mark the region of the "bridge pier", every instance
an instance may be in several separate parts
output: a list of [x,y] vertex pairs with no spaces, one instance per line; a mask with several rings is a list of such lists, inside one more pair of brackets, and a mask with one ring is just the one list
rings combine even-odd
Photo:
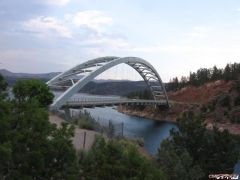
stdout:
[[70,108],[65,107],[64,110],[65,117],[68,122],[70,120],[72,116],[71,117],[71,112]]

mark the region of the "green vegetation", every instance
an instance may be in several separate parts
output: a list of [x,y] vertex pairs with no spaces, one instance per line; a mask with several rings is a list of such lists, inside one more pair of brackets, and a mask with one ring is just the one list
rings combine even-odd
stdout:
[[231,99],[229,95],[227,93],[225,96],[225,94],[221,96],[220,95],[219,102],[222,107],[229,107],[232,105],[230,103]]
[[[82,129],[93,130],[97,132],[99,132],[103,134],[107,135],[108,138],[113,138],[121,137],[123,136],[122,131],[123,125],[122,123],[114,124],[110,119],[109,122],[108,127],[104,126],[103,126],[95,119],[90,115],[90,113],[85,110],[84,111],[80,111],[78,115],[73,117],[71,121],[75,124],[80,128]],[[118,132],[119,132],[120,130],[120,133],[115,133]]]
[[[78,154],[72,144],[72,138],[74,134],[74,128],[65,123],[59,129],[54,125],[49,123],[47,106],[52,102],[52,95],[45,84],[35,81],[19,81],[13,88],[13,91],[15,99],[12,100],[6,96],[2,96],[7,86],[1,86],[0,111],[0,179],[12,180],[23,179],[67,179],[71,180],[86,179],[86,180],[97,179],[166,179],[162,172],[149,160],[144,157],[138,152],[137,148],[124,142],[119,142],[112,140],[107,142],[103,139],[98,139],[90,152],[86,152],[82,154]],[[4,78],[0,78],[0,84],[5,84]],[[90,118],[87,114],[85,120]],[[42,101],[44,97],[46,101]],[[49,96],[44,96],[45,93]]]
[[239,94],[236,98],[235,96],[234,105],[236,106],[240,106],[240,96]]
[[[32,84],[28,82],[18,83],[15,87],[13,92],[16,99],[12,100],[6,97],[0,99],[0,175],[0,179],[7,179],[11,180],[18,179],[77,179],[79,166],[75,150],[70,139],[73,135],[73,127],[63,124],[62,128],[57,129],[54,125],[50,124],[48,120],[48,110],[43,105],[47,106],[46,102],[42,104],[42,99],[39,103],[39,97],[44,97],[40,94],[45,91],[34,92],[30,97],[25,91],[29,92],[32,86]],[[39,87],[43,87],[47,85],[38,83]],[[20,88],[20,84],[24,84],[24,88]],[[51,99],[47,102],[50,103]]]
[[54,95],[50,92],[48,86],[45,85],[42,81],[38,80],[19,80],[21,81],[17,81],[13,88],[13,91],[15,98],[18,102],[18,103],[22,103],[30,100],[35,99],[38,101],[41,106],[45,107],[52,103]]
[[99,130],[101,127],[99,123],[92,117],[91,117],[90,113],[85,110],[82,112],[80,112],[80,113],[77,117],[73,118],[74,125],[75,124],[79,126],[79,128],[91,130]]
[[98,138],[92,149],[83,159],[83,172],[85,172],[84,177],[87,179],[92,179],[96,180],[109,179],[109,180],[113,179],[117,180],[126,179],[133,179],[131,180],[137,179],[162,180],[166,179],[162,171],[158,169],[145,157],[139,153],[135,146],[128,143],[116,141],[117,140],[111,140],[107,142],[102,138]]
[[133,99],[152,99],[153,98],[150,90],[146,89],[143,91],[138,91],[132,92],[127,95],[128,98]]
[[159,151],[158,156],[158,161],[160,165],[168,176],[168,180],[173,180],[177,179],[182,180],[202,179],[205,180],[209,174],[226,173],[232,173],[234,165],[237,161],[240,154],[238,144],[239,146],[239,136],[237,143],[236,139],[225,130],[221,131],[215,127],[211,130],[206,130],[206,124],[203,117],[199,115],[196,115],[192,112],[186,112],[177,120],[178,130],[172,130],[168,139],[164,140]]
[[[66,179],[73,180],[84,179],[88,180],[113,179],[150,179],[163,180],[167,179],[171,180],[175,179],[184,180],[205,179],[209,173],[231,173],[239,155],[239,146],[240,142],[239,137],[230,135],[227,131],[220,132],[216,127],[212,131],[207,130],[203,117],[195,115],[191,112],[186,113],[177,120],[179,129],[171,131],[171,136],[163,142],[159,151],[157,162],[151,160],[140,154],[136,146],[127,141],[114,139],[108,140],[101,138],[97,139],[92,149],[88,152],[77,153],[72,143],[72,138],[74,134],[74,128],[68,124],[64,123],[59,129],[54,125],[50,124],[48,120],[48,112],[47,108],[53,97],[45,84],[31,81],[22,81],[13,86],[15,99],[12,100],[4,95],[7,85],[1,86],[0,99],[0,179],[12,180],[23,179]],[[4,79],[0,77],[0,84],[5,84]],[[90,115],[85,115],[84,118],[89,119]],[[28,95],[30,89],[34,90]],[[50,95],[45,97],[42,93]],[[36,90],[38,86],[41,90]],[[42,98],[46,98],[43,103]]]
[[[146,89],[142,91],[136,91],[132,92],[127,95],[127,98],[132,99],[153,99],[153,97],[151,91],[148,89]],[[144,105],[139,105],[135,107],[137,109],[143,111],[141,110],[145,109],[146,106]]]
[[228,91],[224,91],[218,92],[218,94],[214,96],[207,102],[201,105],[200,109],[202,113],[206,118],[218,123],[227,123],[225,122],[234,123],[240,123],[240,96],[239,85],[240,81],[234,81],[231,85]]
[[214,67],[209,69],[205,68],[201,68],[196,71],[198,72],[190,72],[190,73],[189,77],[181,77],[181,81],[180,79],[179,81],[177,77],[170,80],[170,81],[167,86],[167,90],[171,91],[175,91],[189,85],[196,86],[200,86],[204,84],[205,83],[214,81],[219,80],[227,80],[225,81],[234,80],[239,80],[240,78],[240,63],[235,63],[233,64],[227,64],[225,68],[223,69],[218,69],[215,65]]
[[7,83],[1,74],[0,75],[0,93],[3,93],[6,89],[8,84]]

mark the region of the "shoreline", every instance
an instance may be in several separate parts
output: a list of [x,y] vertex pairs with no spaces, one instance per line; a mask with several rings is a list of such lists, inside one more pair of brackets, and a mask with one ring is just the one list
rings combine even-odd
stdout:
[[128,109],[124,106],[119,106],[115,109],[119,112],[127,115],[132,116],[138,117],[145,118],[161,122],[166,122],[176,124],[177,116],[178,118],[177,114],[173,113],[172,114],[166,111],[157,112],[151,108],[150,112],[146,112],[146,110],[141,110],[130,108]]
[[165,122],[175,124],[177,123],[176,120],[172,120],[171,118],[171,120],[167,118],[168,119],[161,119],[154,117],[145,115],[137,114],[139,112],[135,111],[132,112],[128,111],[121,111],[117,109],[118,112],[121,113],[131,116],[136,117],[149,119],[160,122]]
[[[121,113],[131,116],[150,119],[161,122],[166,122],[176,124],[177,122],[176,123],[177,117],[184,111],[176,113],[175,113],[163,111],[162,112],[160,111],[157,112],[152,109],[150,109],[150,112],[148,112],[144,109],[145,110],[130,109],[132,108],[128,109],[127,108],[123,106],[119,106],[116,110]],[[216,126],[222,131],[225,129],[229,131],[230,134],[236,135],[240,135],[240,124],[233,124],[228,122],[226,123],[216,123],[211,121],[213,120],[209,119],[206,119],[208,129],[212,129],[214,125],[215,126]]]
[[[109,140],[108,139],[105,135],[98,132],[94,130],[82,129],[74,125],[75,128],[74,133],[74,137],[72,138],[72,142],[77,151],[89,151],[94,143],[97,136],[101,136],[105,138],[105,140]],[[133,139],[125,137],[122,140],[136,145],[140,153],[147,158],[153,160],[154,158],[155,157],[146,150],[143,145],[142,147],[135,139]],[[61,123],[68,123],[68,122],[57,115],[52,113],[49,113],[49,121],[51,124],[55,124],[59,129],[61,127]],[[86,142],[84,147],[83,143],[84,145],[84,133],[86,133]]]

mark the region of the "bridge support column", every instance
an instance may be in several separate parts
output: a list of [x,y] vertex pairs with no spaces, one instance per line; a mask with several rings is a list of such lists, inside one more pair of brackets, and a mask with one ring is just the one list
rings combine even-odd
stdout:
[[71,112],[70,108],[64,108],[64,112],[66,120],[69,121],[71,118]]
[[165,110],[169,109],[169,105],[155,105],[155,108],[157,108],[161,110]]

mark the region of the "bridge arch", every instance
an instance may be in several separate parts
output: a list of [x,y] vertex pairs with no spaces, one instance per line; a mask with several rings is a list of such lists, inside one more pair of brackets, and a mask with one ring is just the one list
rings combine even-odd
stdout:
[[[62,88],[67,87],[67,90],[56,99],[51,106],[52,109],[56,109],[62,107],[69,99],[89,82],[102,73],[107,70],[119,64],[125,63],[130,66],[138,72],[144,80],[150,90],[155,101],[164,100],[167,106],[169,105],[168,100],[167,94],[163,83],[158,73],[152,65],[143,59],[136,57],[124,57],[120,58],[120,57],[109,56],[107,57],[103,57],[91,60],[76,66],[67,71],[60,74],[55,77],[46,83],[51,88]],[[77,75],[81,75],[89,71],[89,74],[82,76],[82,78],[76,81],[74,78]]]

